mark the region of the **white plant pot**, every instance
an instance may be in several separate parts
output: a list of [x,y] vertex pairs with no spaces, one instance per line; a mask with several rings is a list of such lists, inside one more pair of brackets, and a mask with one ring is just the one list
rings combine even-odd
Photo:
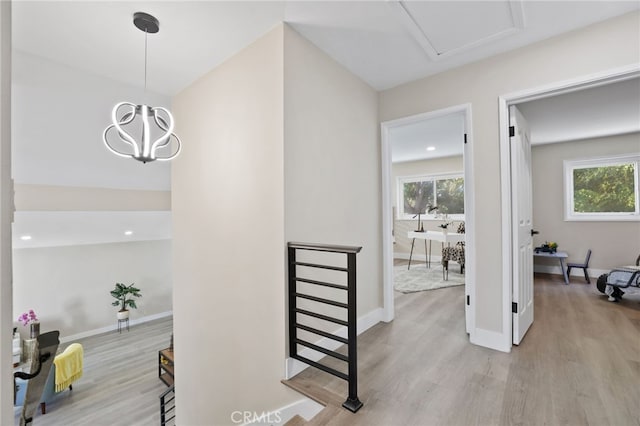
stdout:
[[120,320],[124,320],[129,318],[129,311],[127,310],[123,310],[125,311],[121,311],[117,312],[117,319]]

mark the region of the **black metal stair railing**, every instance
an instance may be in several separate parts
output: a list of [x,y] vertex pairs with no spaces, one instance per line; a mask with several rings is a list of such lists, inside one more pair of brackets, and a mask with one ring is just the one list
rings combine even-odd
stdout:
[[[290,357],[296,359],[347,381],[349,390],[348,399],[341,405],[354,413],[364,405],[359,399],[357,393],[357,324],[356,301],[356,255],[362,247],[328,245],[290,242],[288,246],[289,344]],[[316,263],[300,262],[295,259],[297,250],[315,251],[347,254],[347,268]],[[299,277],[297,273],[297,266],[322,269],[343,272],[347,274],[346,285],[321,281]],[[342,290],[346,292],[347,303],[303,293],[298,290],[298,282]],[[309,348],[347,363],[347,374],[298,354],[298,345]],[[347,327],[347,338],[341,337],[298,322],[298,314],[318,319]],[[344,309],[347,311],[347,321],[341,319],[298,307],[298,299],[303,299]],[[347,355],[320,346],[299,338],[297,333],[298,329],[336,341],[347,345]]]
[[160,422],[161,426],[171,425],[175,425],[175,393],[174,386],[170,386],[169,388],[160,395]]

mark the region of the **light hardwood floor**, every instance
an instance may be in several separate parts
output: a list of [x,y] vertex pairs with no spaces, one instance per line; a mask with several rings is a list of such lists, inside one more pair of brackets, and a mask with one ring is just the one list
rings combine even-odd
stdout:
[[[626,297],[618,304],[611,303],[594,288],[575,279],[566,287],[560,276],[540,275],[535,280],[535,321],[521,345],[508,354],[471,345],[464,330],[463,286],[410,294],[396,294],[396,318],[391,324],[379,324],[359,337],[359,395],[365,406],[354,415],[341,408],[331,407],[320,413],[310,424],[319,425],[512,425],[640,425],[640,296]],[[116,332],[80,340],[85,349],[84,377],[74,384],[73,392],[66,391],[48,404],[47,415],[36,414],[33,425],[159,425],[159,394],[167,388],[157,379],[157,350],[168,346],[172,327],[172,319],[164,319],[134,327],[120,335]],[[346,382],[310,367],[292,380],[300,386],[320,384],[326,392],[322,397],[338,407],[347,395]]]
[[[640,295],[626,298],[619,304],[609,302],[594,287],[574,278],[569,286],[564,285],[561,276],[540,275],[535,278],[535,321],[522,343],[509,354],[470,345],[465,329],[463,309],[464,287],[455,287],[411,294],[396,293],[396,319],[391,323],[377,325],[359,337],[359,396],[365,406],[356,414],[336,408],[347,396],[346,382],[310,367],[291,380],[292,385],[304,388],[313,394],[315,386],[320,385],[330,406],[308,423],[312,425],[572,425],[640,425]],[[328,364],[336,366],[341,364],[327,360]]]
[[[33,426],[108,425],[120,425],[124,426],[151,425],[156,426],[160,424],[159,405],[159,395],[168,388],[158,379],[158,350],[169,347],[172,330],[172,318],[166,318],[131,327],[129,332],[123,331],[120,335],[117,331],[78,340],[84,347],[84,370],[83,377],[73,384],[73,390],[59,393],[53,401],[47,403],[47,413],[43,416],[38,409],[33,421]],[[21,407],[17,407],[15,411],[16,425],[18,423]],[[62,350],[71,342],[59,346]]]

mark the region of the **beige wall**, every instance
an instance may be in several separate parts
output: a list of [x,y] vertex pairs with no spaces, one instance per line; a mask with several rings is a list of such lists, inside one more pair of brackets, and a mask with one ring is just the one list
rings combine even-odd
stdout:
[[[394,213],[394,255],[400,255],[401,258],[409,255],[411,248],[411,240],[407,236],[407,231],[415,231],[417,226],[417,218],[412,220],[398,220],[397,215],[398,211],[397,206],[398,201],[397,196],[398,185],[397,180],[400,177],[413,176],[424,174],[463,173],[464,169],[463,160],[463,156],[456,156],[427,160],[393,163],[391,170],[391,183],[390,183]],[[414,248],[414,253],[420,261],[424,259],[425,247],[422,241],[417,241]],[[438,226],[443,220],[427,220],[423,222],[425,230],[442,230]],[[455,231],[459,221],[456,221],[453,228],[449,228]],[[433,254],[438,254],[439,249],[435,248]],[[437,247],[441,246],[438,242]]]
[[11,178],[11,114],[10,110],[11,104],[11,2],[0,1],[0,325],[0,384],[0,424],[5,425],[13,424],[13,395],[11,359],[11,337],[12,331],[7,325],[12,322],[11,241],[11,226],[13,211],[13,192]]
[[379,97],[380,119],[385,121],[471,102],[473,118],[474,203],[476,216],[475,239],[478,243],[475,276],[471,278],[476,285],[476,327],[489,333],[506,333],[508,326],[502,322],[505,307],[502,302],[502,239],[500,160],[498,117],[498,96],[570,79],[640,62],[640,40],[638,36],[638,13],[632,13],[510,52],[381,92]]
[[[142,298],[137,300],[138,309],[130,311],[132,320],[167,312],[172,310],[171,257],[171,240],[119,243],[23,249],[14,249],[14,273],[13,325],[18,325],[15,320],[20,313],[33,309],[41,321],[41,332],[60,329],[61,339],[78,334],[115,325],[117,308],[110,305],[114,300],[109,293],[118,281],[127,285],[134,283],[141,289]],[[19,326],[22,337],[26,337],[27,329]]]
[[358,315],[362,316],[382,306],[381,291],[381,232],[380,153],[378,141],[377,96],[375,91],[289,27],[285,26],[284,110],[285,160],[285,237],[287,241],[296,241],[359,246],[364,247],[357,257]]
[[[376,93],[285,25],[278,27],[176,96],[173,104],[182,139],[191,141],[173,165],[172,187],[175,283],[174,304],[176,357],[178,422],[185,425],[229,424],[233,410],[262,412],[277,409],[302,398],[279,383],[285,377],[286,341],[286,242],[292,240],[364,246],[358,259],[359,315],[381,307],[380,214],[380,168]],[[193,391],[195,383],[201,383],[203,392]]]
[[176,391],[177,423],[182,425],[231,424],[232,411],[268,411],[291,403],[301,397],[279,383],[285,377],[285,313],[284,178],[283,155],[283,27],[279,26],[204,76],[174,98],[173,106],[179,133],[184,141],[190,141],[172,165],[172,196],[174,285],[174,324],[176,355]]
[[[564,183],[563,160],[578,159],[608,155],[634,153],[640,152],[640,133],[547,145],[532,146],[533,212],[534,227],[541,232],[533,239],[536,247],[547,241],[556,241],[559,245],[559,249],[569,253],[569,261],[582,262],[589,248],[593,250],[590,262],[590,268],[601,269],[608,269],[625,264],[633,264],[640,251],[640,222],[600,222],[564,221]],[[536,259],[536,263],[549,264],[542,259]]]
[[171,209],[171,191],[145,190],[129,190],[42,185],[24,184],[15,184],[15,205],[17,210],[22,211],[162,211]]

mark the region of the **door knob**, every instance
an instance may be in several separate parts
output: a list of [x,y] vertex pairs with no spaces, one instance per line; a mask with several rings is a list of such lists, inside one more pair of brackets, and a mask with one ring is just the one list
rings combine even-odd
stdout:
[[533,236],[540,233],[538,232],[540,231],[538,231],[531,229],[531,236]]

